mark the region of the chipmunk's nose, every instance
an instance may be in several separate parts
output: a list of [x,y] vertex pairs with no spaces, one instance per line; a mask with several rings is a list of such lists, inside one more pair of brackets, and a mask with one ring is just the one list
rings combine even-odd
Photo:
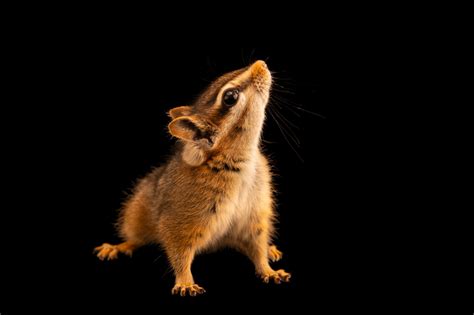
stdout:
[[258,77],[270,77],[270,72],[265,62],[261,60],[259,60],[257,61],[251,65],[250,69],[253,77],[255,78]]
[[263,60],[259,60],[255,62],[254,62],[251,67],[253,69],[260,69],[267,70],[268,68],[266,64]]

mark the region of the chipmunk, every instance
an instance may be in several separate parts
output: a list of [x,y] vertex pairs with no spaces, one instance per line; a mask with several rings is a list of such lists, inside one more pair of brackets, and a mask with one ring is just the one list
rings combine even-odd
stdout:
[[104,244],[94,249],[99,259],[116,259],[119,253],[131,255],[134,250],[143,245],[153,243],[160,244],[166,253],[175,275],[175,283],[171,294],[196,296],[206,291],[194,281],[190,266],[196,254],[226,246],[234,248],[248,256],[255,266],[257,274],[267,283],[271,280],[277,284],[290,281],[290,274],[283,270],[273,270],[268,261],[279,261],[283,255],[272,242],[275,220],[274,201],[270,168],[267,160],[260,150],[260,140],[272,82],[271,74],[264,61],[257,61],[250,66],[223,75],[216,80],[200,95],[192,106],[183,106],[171,109],[168,113],[172,120],[168,126],[170,134],[178,139],[177,150],[166,164],[153,170],[137,184],[133,193],[123,207],[118,223],[119,231],[124,242],[117,245]]

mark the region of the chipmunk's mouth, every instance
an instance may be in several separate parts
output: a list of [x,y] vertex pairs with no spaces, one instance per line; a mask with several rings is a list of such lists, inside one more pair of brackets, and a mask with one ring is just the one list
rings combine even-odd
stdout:
[[253,84],[258,92],[266,96],[269,94],[272,81],[271,74],[265,62],[260,59],[250,66],[250,68]]

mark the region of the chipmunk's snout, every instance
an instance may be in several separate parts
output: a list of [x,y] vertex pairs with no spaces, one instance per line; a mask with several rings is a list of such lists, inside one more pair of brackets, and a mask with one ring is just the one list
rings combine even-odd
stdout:
[[252,70],[268,70],[266,63],[262,60],[258,60],[252,64]]
[[256,87],[257,91],[263,94],[268,94],[270,89],[272,80],[270,72],[265,62],[261,60],[259,60],[250,66],[250,69],[253,83]]

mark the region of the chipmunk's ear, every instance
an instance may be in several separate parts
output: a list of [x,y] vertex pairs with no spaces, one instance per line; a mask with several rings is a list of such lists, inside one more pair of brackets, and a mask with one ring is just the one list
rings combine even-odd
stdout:
[[210,147],[213,145],[216,128],[213,124],[206,121],[196,115],[189,116],[182,116],[175,119],[168,125],[169,130],[172,135],[180,139],[193,142]]
[[169,116],[173,119],[183,116],[187,116],[191,115],[191,107],[189,106],[181,106],[172,109],[168,112]]
[[191,165],[196,166],[201,165],[207,158],[208,153],[214,143],[215,135],[217,131],[217,127],[211,123],[206,121],[197,115],[192,115],[190,116],[182,116],[173,120],[168,126],[170,133],[174,136],[185,141],[186,143],[183,150],[182,157],[184,161]]

